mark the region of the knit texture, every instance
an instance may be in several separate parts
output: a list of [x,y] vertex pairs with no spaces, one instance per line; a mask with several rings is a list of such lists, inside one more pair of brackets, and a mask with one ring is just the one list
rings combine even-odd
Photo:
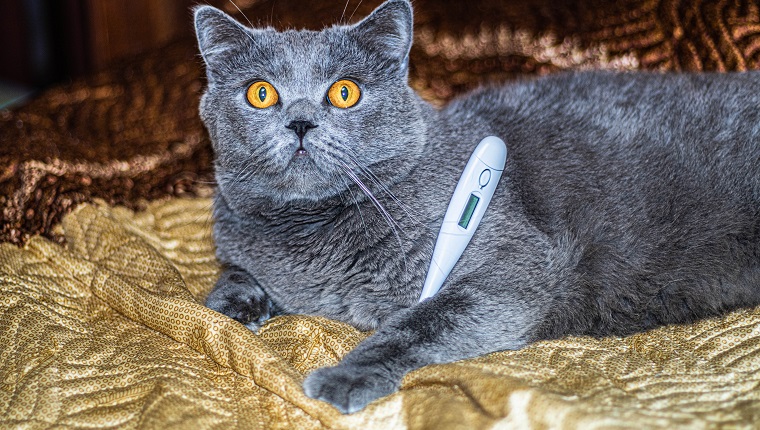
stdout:
[[345,416],[327,404],[307,398],[300,388],[304,375],[314,368],[335,363],[367,335],[343,323],[305,315],[272,318],[256,335],[236,322],[200,305],[218,272],[210,236],[210,199],[174,199],[152,204],[139,213],[103,205],[81,205],[64,219],[60,233],[66,240],[66,249],[36,236],[22,250],[7,243],[0,247],[0,427],[29,426],[40,428],[57,426],[143,428],[367,428],[594,428],[716,428],[728,425],[751,427],[760,417],[760,310],[745,310],[691,325],[671,326],[624,338],[597,339],[577,337],[538,343],[518,351],[501,352],[450,364],[428,366],[406,375],[399,392],[373,403],[355,415]]

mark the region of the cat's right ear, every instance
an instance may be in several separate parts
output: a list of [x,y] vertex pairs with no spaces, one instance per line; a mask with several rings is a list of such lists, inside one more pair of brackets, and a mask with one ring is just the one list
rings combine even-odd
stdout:
[[200,51],[208,69],[215,70],[219,68],[223,54],[244,45],[252,39],[252,34],[248,29],[224,12],[212,6],[203,5],[194,8],[194,25]]
[[411,3],[407,0],[387,0],[373,11],[370,15],[355,25],[350,29],[362,43],[381,57],[386,57],[401,63],[402,69],[406,69],[413,38],[413,12]]

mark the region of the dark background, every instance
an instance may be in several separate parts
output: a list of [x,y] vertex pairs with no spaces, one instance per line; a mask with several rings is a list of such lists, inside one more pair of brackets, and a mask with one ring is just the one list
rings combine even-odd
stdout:
[[[233,13],[234,5],[225,0],[0,0],[0,69],[0,85],[7,89],[5,97],[0,90],[0,106],[12,96],[7,94],[10,90],[17,95],[28,95],[38,89],[93,72],[106,69],[124,59],[161,46],[179,38],[192,37],[192,17],[191,8],[198,3],[210,3]],[[250,4],[253,0],[235,0],[242,9]]]
[[[56,228],[63,216],[81,203],[99,200],[139,211],[147,202],[172,196],[211,195],[213,184],[213,152],[198,112],[198,101],[206,84],[203,65],[193,36],[191,9],[194,3],[211,3],[229,12],[242,22],[261,27],[318,29],[334,23],[354,22],[370,13],[382,0],[233,0],[246,14],[237,14],[230,0],[0,0],[0,241],[21,245],[39,233],[60,243],[64,240]],[[415,0],[415,43],[410,54],[409,83],[422,98],[440,106],[458,95],[479,86],[568,70],[603,68],[667,71],[733,71],[760,69],[760,0]],[[46,89],[20,106],[3,110],[3,89],[6,83]]]

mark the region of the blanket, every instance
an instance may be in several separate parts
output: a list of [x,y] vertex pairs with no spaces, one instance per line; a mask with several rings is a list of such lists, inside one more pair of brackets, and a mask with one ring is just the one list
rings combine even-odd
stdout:
[[[625,338],[567,338],[445,365],[426,366],[405,376],[400,392],[375,402],[357,414],[344,417],[328,405],[304,397],[299,384],[313,368],[333,364],[368,335],[342,323],[309,316],[274,317],[257,334],[201,306],[218,273],[211,237],[212,151],[196,109],[205,82],[194,40],[179,40],[108,70],[50,88],[18,110],[0,110],[0,427],[235,428],[695,428],[750,427],[760,420],[759,355],[760,309],[749,309],[690,325],[665,327]],[[410,83],[425,99],[438,106],[475,86],[570,70],[734,71],[758,68],[760,61],[760,4],[755,0],[644,0],[543,0],[499,1],[415,0],[415,41],[410,60]],[[382,0],[312,2],[307,9],[297,0],[235,0],[251,21],[283,28],[318,28],[341,19],[347,23],[365,15]],[[228,0],[216,3],[236,14]]]
[[255,334],[236,322],[200,305],[219,270],[212,249],[209,199],[174,199],[153,203],[140,213],[102,203],[81,205],[63,219],[59,233],[67,240],[65,248],[37,235],[21,249],[7,243],[0,246],[0,426],[34,428],[58,427],[185,428],[560,428],[716,428],[726,426],[749,426],[760,418],[760,309],[744,310],[690,325],[670,326],[624,338],[572,337],[453,363],[425,367],[406,375],[399,392],[375,402],[359,413],[344,416],[327,404],[307,398],[299,387],[306,373],[315,368],[335,363],[367,335],[343,323],[310,316],[274,317]]

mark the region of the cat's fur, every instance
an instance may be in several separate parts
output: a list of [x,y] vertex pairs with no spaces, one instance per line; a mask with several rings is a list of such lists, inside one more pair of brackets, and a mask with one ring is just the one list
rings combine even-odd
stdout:
[[[206,305],[256,328],[274,313],[300,313],[326,316],[377,331],[334,367],[316,370],[303,383],[307,395],[330,402],[344,412],[352,412],[395,390],[405,372],[433,363],[447,362],[567,335],[624,335],[665,324],[689,322],[760,301],[760,73],[727,74],[570,73],[478,91],[458,99],[439,111],[423,101],[407,86],[408,55],[412,40],[412,9],[407,0],[389,0],[358,25],[330,27],[321,32],[245,28],[211,6],[196,8],[195,19],[200,48],[207,66],[208,88],[199,107],[215,148],[218,190],[215,208],[217,255],[227,267]],[[507,169],[478,231],[438,295],[417,304],[440,223],[458,178],[474,146],[484,135],[502,136],[509,148]],[[334,108],[324,99],[330,84],[346,76],[356,80],[363,90],[361,102],[349,109]],[[245,101],[246,86],[256,79],[268,80],[279,91],[280,101],[271,108],[256,110]],[[296,119],[314,123],[302,141],[308,155],[295,155],[300,139],[287,125]],[[345,169],[362,181],[387,212],[388,220]]]

